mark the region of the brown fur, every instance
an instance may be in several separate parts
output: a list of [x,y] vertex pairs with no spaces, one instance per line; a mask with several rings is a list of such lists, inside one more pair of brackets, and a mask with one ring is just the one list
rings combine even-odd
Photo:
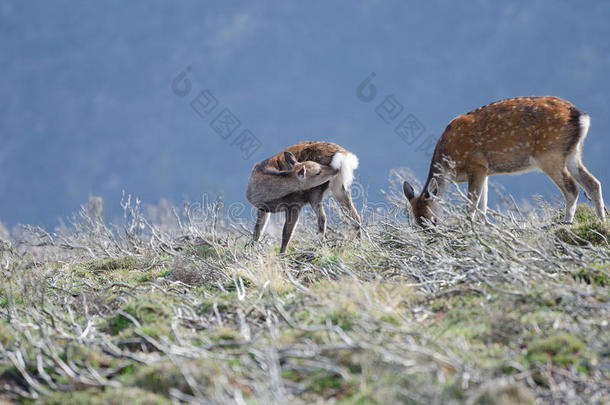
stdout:
[[330,165],[333,156],[338,152],[348,153],[348,151],[337,144],[329,142],[319,141],[305,141],[289,146],[283,151],[275,155],[268,160],[270,166],[275,167],[281,170],[285,170],[287,166],[284,156],[285,151],[292,153],[299,162],[310,161],[316,162],[322,165]]
[[475,210],[477,205],[485,213],[487,193],[487,176],[499,173],[512,173],[540,169],[554,181],[566,198],[566,221],[571,222],[578,192],[577,181],[595,202],[598,215],[604,217],[600,183],[587,171],[581,161],[582,145],[588,129],[581,126],[580,119],[588,116],[567,101],[556,97],[521,97],[503,100],[486,105],[452,120],[437,143],[431,163],[428,178],[422,194],[417,197],[408,195],[417,224],[422,224],[421,218],[434,219],[437,208],[431,197],[429,187],[434,178],[437,182],[436,192],[442,192],[446,184],[441,173],[450,169],[449,160],[455,164],[453,175],[454,180],[469,183],[469,197]]
[[269,201],[281,198],[291,193],[310,189],[325,183],[338,174],[338,170],[326,165],[323,165],[313,161],[298,162],[291,164],[287,164],[284,158],[284,164],[285,170],[280,170],[273,163],[268,160],[262,161],[256,164],[253,169],[250,176],[246,193],[246,197],[254,206],[259,207]]
[[[254,232],[254,240],[259,240],[269,217],[269,213],[286,212],[286,219],[283,229],[280,252],[284,253],[291,238],[299,216],[301,208],[310,203],[318,219],[318,229],[323,239],[326,227],[326,215],[323,206],[323,199],[329,190],[331,191],[349,217],[355,222],[355,226],[359,229],[361,220],[353,204],[349,187],[345,188],[343,184],[333,175],[322,184],[290,193],[279,198],[268,198],[258,204],[254,204],[258,209],[258,214]],[[340,153],[348,154],[349,152],[337,144],[319,141],[308,141],[293,145],[263,162],[266,168],[272,168],[280,171],[288,170],[290,166],[285,160],[285,151],[293,154],[299,162],[307,161],[320,165],[324,168],[333,169],[329,166],[335,154]],[[280,184],[285,180],[270,176],[264,177],[258,176],[256,183],[253,183],[252,188],[273,188],[276,184]]]

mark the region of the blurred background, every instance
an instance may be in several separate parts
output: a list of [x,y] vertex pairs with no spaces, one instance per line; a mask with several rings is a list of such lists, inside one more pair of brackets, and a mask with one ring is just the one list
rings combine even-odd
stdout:
[[[555,95],[567,99],[592,116],[592,125],[584,150],[584,163],[609,191],[608,155],[610,139],[610,2],[590,1],[440,1],[420,2],[386,1],[231,2],[169,1],[0,1],[0,208],[0,219],[8,228],[23,223],[54,227],[94,194],[104,198],[107,221],[119,218],[122,191],[140,197],[144,203],[157,204],[164,198],[179,206],[184,200],[199,201],[205,196],[247,204],[244,194],[252,164],[302,140],[325,140],[337,142],[361,158],[357,176],[372,202],[381,201],[391,168],[409,167],[421,181],[426,177],[431,149],[448,122],[458,115],[498,99],[528,95]],[[563,200],[554,185],[542,174],[493,177],[519,200],[529,200],[533,194]],[[372,81],[358,91],[358,87],[374,73]],[[401,132],[394,129],[403,122],[409,125]]]

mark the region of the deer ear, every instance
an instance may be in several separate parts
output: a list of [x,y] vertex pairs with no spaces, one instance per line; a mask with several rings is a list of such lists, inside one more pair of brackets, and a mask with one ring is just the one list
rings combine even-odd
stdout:
[[438,193],[439,189],[437,180],[433,177],[429,182],[426,190],[426,194],[428,198],[432,195],[436,196]]
[[409,201],[414,198],[415,195],[413,187],[406,181],[404,181],[403,184],[403,191],[406,197]]
[[297,171],[297,179],[302,181],[306,179],[306,168],[307,167],[303,166]]
[[284,157],[286,162],[290,167],[292,170],[297,162],[297,161],[294,155],[290,152],[286,152],[288,151],[284,152]]

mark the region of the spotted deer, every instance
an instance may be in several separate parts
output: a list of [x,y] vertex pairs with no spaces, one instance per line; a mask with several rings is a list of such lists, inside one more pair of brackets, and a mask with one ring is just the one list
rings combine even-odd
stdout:
[[[506,173],[519,173],[538,169],[546,173],[562,192],[566,203],[564,220],[569,223],[573,221],[580,185],[589,199],[593,201],[598,217],[605,220],[605,211],[600,182],[586,169],[581,160],[583,144],[590,125],[590,117],[569,102],[557,97],[522,97],[506,99],[486,105],[452,120],[446,128],[435,148],[426,182],[420,195],[416,197],[412,186],[407,182],[403,182],[403,191],[411,206],[416,223],[423,227],[427,221],[432,224],[437,223],[439,208],[435,197],[441,194],[449,181],[468,182],[468,195],[473,213],[477,211],[487,212],[488,175]],[[450,173],[449,177],[443,173]]]
[[[299,218],[300,210],[307,204],[311,205],[317,217],[318,230],[323,240],[326,228],[326,215],[323,205],[323,198],[330,190],[359,233],[361,219],[351,199],[351,185],[353,181],[353,173],[358,165],[357,156],[334,143],[318,141],[307,141],[290,146],[276,155],[255,165],[250,176],[246,197],[258,210],[253,237],[255,241],[259,240],[268,221],[270,213],[285,212],[286,217],[282,233],[281,254],[285,252]],[[307,164],[317,168],[320,172],[301,183],[292,179],[292,175],[288,176],[282,173],[294,171],[301,164]]]

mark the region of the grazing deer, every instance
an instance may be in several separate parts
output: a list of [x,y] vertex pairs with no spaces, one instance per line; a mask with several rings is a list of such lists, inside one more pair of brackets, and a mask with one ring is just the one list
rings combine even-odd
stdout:
[[[326,215],[323,205],[324,197],[330,190],[345,212],[354,222],[354,226],[359,230],[361,219],[351,199],[351,186],[353,179],[353,171],[359,166],[357,157],[340,146],[331,142],[309,141],[293,145],[276,155],[255,165],[250,176],[246,197],[259,210],[253,235],[255,242],[259,240],[267,223],[270,213],[285,212],[286,216],[282,234],[280,253],[284,253],[291,238],[302,207],[310,203],[317,217],[318,229],[323,240],[326,228]],[[305,165],[305,180],[299,179],[299,165]],[[310,166],[314,168],[315,176],[307,176],[307,171]],[[296,180],[291,175],[283,174],[296,172]]]
[[474,213],[478,208],[483,214],[487,211],[488,175],[504,173],[518,173],[538,169],[546,173],[562,192],[566,202],[564,221],[572,223],[579,191],[578,184],[584,189],[587,197],[593,201],[597,214],[601,220],[605,219],[604,206],[600,182],[586,169],[581,160],[583,144],[590,125],[590,117],[564,99],[550,97],[524,97],[512,98],[492,103],[460,116],[450,122],[437,144],[431,162],[428,177],[421,194],[416,197],[412,186],[407,182],[403,182],[403,191],[410,203],[416,223],[423,227],[425,219],[434,224],[438,218],[439,208],[434,197],[441,194],[449,181],[443,173],[450,173],[456,182],[468,182],[468,196]]

